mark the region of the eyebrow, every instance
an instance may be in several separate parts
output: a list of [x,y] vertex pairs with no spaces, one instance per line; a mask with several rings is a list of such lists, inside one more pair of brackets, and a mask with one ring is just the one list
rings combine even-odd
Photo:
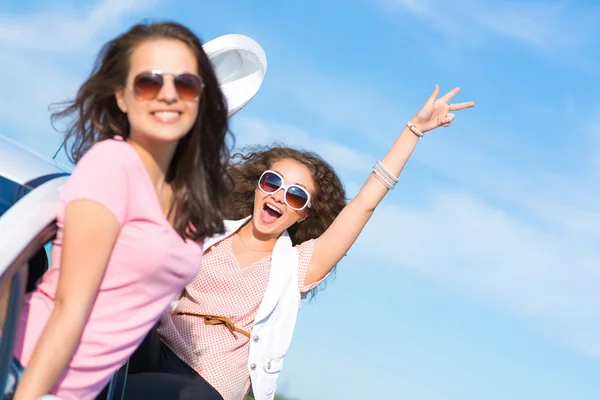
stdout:
[[[308,191],[308,188],[302,184],[297,182],[293,183],[293,184],[301,187]],[[285,181],[285,178],[283,174],[277,170],[273,169],[274,172],[276,172],[284,178]]]

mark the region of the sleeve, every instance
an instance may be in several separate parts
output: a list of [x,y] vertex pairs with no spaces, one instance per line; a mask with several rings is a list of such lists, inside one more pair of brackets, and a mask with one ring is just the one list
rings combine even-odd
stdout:
[[304,282],[305,281],[315,245],[316,239],[311,239],[296,246],[298,254],[298,281],[300,292],[303,297],[310,291],[319,285],[322,281],[326,279],[329,275],[328,273],[325,277],[318,281],[309,285],[305,285]]
[[129,173],[132,166],[131,157],[135,155],[130,149],[124,148],[129,144],[109,139],[95,144],[88,151],[79,161],[61,192],[62,203],[65,207],[74,200],[88,200],[96,202],[114,214],[120,224],[124,223],[127,213],[129,185]]

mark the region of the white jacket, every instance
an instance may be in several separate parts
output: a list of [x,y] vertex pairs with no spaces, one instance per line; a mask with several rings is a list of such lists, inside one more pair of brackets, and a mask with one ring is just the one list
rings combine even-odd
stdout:
[[[250,347],[248,365],[252,386],[253,393],[256,400],[270,400],[274,398],[278,378],[286,354],[290,345],[301,303],[301,298],[298,283],[298,254],[286,230],[277,241],[272,254],[272,260],[269,279],[265,295],[256,314],[250,339]],[[236,221],[225,221],[225,233],[207,239],[204,244],[204,252],[212,246],[235,233],[250,217]]]

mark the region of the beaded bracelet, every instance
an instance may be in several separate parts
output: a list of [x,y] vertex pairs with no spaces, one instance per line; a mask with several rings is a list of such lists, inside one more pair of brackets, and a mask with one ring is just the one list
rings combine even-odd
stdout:
[[413,124],[409,121],[406,125],[416,136],[420,138],[424,136],[424,133],[421,131]]
[[398,182],[398,178],[391,174],[379,160],[373,167],[373,171],[376,177],[387,189],[392,190]]

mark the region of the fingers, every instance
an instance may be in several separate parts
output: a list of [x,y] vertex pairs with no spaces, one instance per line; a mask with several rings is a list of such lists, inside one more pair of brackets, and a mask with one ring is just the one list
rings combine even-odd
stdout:
[[440,85],[436,84],[434,85],[434,89],[432,93],[428,99],[426,103],[434,103],[437,98],[439,94],[439,86]]
[[464,102],[460,103],[456,103],[448,105],[448,110],[450,110],[455,111],[473,107],[475,106],[475,103],[473,102]]
[[450,99],[454,97],[456,94],[460,92],[460,87],[457,87],[447,93],[439,99],[447,103]]
[[440,122],[440,125],[444,127],[446,127],[450,126],[450,123],[455,119],[456,115],[452,113],[448,113]]

